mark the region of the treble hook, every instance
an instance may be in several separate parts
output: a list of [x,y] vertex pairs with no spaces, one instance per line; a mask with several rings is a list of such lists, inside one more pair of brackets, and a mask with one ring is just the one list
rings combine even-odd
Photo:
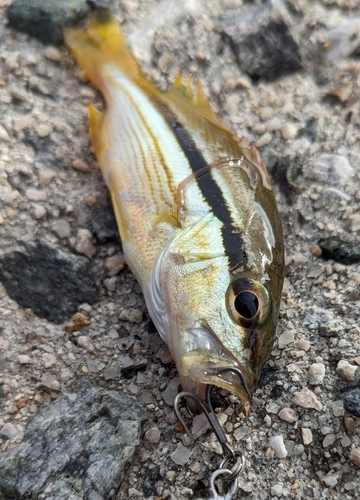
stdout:
[[[182,398],[189,398],[196,402],[201,408],[218,440],[222,447],[225,457],[231,457],[232,461],[236,464],[236,454],[227,442],[227,439],[224,431],[215,415],[211,402],[211,392],[213,385],[207,385],[205,396],[205,401],[202,401],[199,397],[192,393],[188,392],[181,392],[175,397],[174,404],[174,411],[179,421],[191,439],[191,434],[179,411],[179,404]],[[238,368],[232,367],[225,367],[218,371],[218,377],[224,373],[231,372],[238,376],[250,400],[251,399],[251,395],[242,372]]]

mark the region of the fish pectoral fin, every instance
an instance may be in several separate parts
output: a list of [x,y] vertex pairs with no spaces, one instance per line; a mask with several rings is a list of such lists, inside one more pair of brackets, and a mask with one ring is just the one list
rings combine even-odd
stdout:
[[88,108],[88,112],[90,124],[90,133],[94,151],[97,157],[99,157],[101,146],[102,125],[103,119],[104,114],[93,106],[89,104]]

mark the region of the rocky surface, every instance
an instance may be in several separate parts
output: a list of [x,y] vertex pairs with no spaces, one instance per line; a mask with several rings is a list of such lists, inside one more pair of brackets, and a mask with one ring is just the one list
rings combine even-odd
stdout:
[[132,458],[136,447],[140,441],[141,424],[147,417],[147,413],[130,398],[117,391],[111,391],[92,385],[88,380],[81,380],[75,384],[70,392],[60,397],[50,405],[43,409],[32,419],[27,427],[21,444],[1,457],[0,462],[0,491],[2,498],[19,499],[34,497],[39,499],[60,498],[114,498],[123,478],[125,466]]
[[[276,343],[251,405],[242,408],[235,396],[214,390],[214,405],[232,446],[247,457],[237,498],[328,498],[347,500],[359,497],[360,415],[359,249],[360,241],[360,152],[359,83],[360,68],[358,34],[360,4],[353,0],[292,0],[284,1],[207,0],[115,0],[109,2],[146,74],[160,89],[167,89],[180,69],[200,78],[212,105],[233,131],[256,143],[270,171],[284,226],[287,270]],[[196,440],[190,441],[177,424],[171,405],[179,384],[176,373],[148,316],[138,284],[125,265],[109,205],[109,197],[90,147],[86,105],[90,101],[101,107],[101,96],[86,82],[65,46],[48,46],[8,25],[6,12],[11,0],[0,0],[0,243],[2,283],[0,290],[0,459],[3,467],[26,447],[36,449],[39,429],[29,441],[35,420],[74,393],[73,384],[86,377],[101,392],[127,394],[148,412],[140,443],[127,466],[126,476],[114,476],[114,498],[120,500],[142,498],[170,500],[205,498],[208,475],[218,464],[222,453],[213,434],[196,418]],[[74,290],[85,289],[85,280],[68,290],[63,283],[79,258],[93,274],[100,300],[79,296],[73,310],[62,309]],[[76,470],[85,471],[83,458],[79,467],[58,475],[50,489],[39,492],[45,498],[78,498],[90,476],[74,477]],[[246,14],[250,24],[238,30],[248,50],[242,52],[233,23]],[[281,29],[266,30],[271,19],[262,19],[261,11],[275,12]],[[261,69],[269,47],[275,49],[264,74],[254,72],[249,62]],[[18,469],[14,465],[5,475],[14,487]],[[115,430],[106,413],[101,417],[108,425],[104,442]],[[91,499],[108,498],[105,490],[88,493]],[[64,257],[44,259],[35,241],[41,241],[47,255]],[[68,423],[73,409],[67,405],[61,417]],[[30,5],[55,6],[51,0],[36,0]],[[53,464],[57,455],[49,452],[45,466]],[[56,32],[50,20],[41,29]],[[37,481],[29,481],[29,486],[36,495]],[[60,282],[56,300],[49,300]],[[71,0],[57,5],[81,5]],[[55,281],[43,282],[45,276],[53,276]],[[35,13],[28,23],[37,24]],[[48,310],[47,317],[35,304]],[[69,318],[76,309],[81,315]],[[288,65],[289,55],[297,61]],[[64,15],[74,15],[71,7]]]

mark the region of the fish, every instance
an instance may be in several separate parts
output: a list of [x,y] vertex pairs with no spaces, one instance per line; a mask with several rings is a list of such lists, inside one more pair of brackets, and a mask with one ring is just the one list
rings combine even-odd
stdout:
[[[192,77],[180,73],[168,91],[160,92],[144,75],[128,47],[124,36],[114,16],[108,11],[98,10],[91,15],[85,26],[65,29],[65,40],[86,76],[101,93],[105,102],[105,112],[89,105],[90,132],[93,148],[109,190],[122,242],[125,259],[141,287],[149,314],[163,340],[167,345],[178,370],[183,389],[203,399],[208,384],[234,392],[244,402],[255,389],[264,364],[269,357],[274,342],[284,276],[284,248],[282,226],[268,172],[256,148],[243,139],[238,139],[222,122],[213,111],[199,80],[194,83]],[[224,370],[234,368],[243,376]]]

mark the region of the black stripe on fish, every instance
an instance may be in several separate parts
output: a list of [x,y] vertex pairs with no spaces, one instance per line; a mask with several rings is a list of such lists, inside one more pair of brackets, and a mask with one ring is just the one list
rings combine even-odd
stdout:
[[[234,271],[239,268],[245,266],[244,249],[243,240],[238,230],[234,226],[233,220],[222,191],[214,179],[210,172],[195,178],[203,196],[211,208],[214,215],[223,223],[222,232],[222,236],[225,253],[228,259],[230,270]],[[207,165],[206,161],[199,150],[197,148],[195,143],[189,134],[167,106],[156,99],[153,100],[155,104],[161,112],[163,116],[173,132],[180,146],[186,157],[193,172],[196,172]]]

